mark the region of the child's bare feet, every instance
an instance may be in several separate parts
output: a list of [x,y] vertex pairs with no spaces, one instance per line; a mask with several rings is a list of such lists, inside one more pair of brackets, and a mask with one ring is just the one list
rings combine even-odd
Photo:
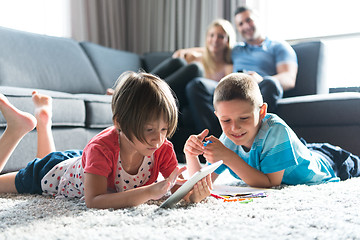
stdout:
[[37,128],[42,127],[51,127],[52,119],[51,121],[52,115],[52,98],[49,96],[41,94],[33,90],[32,95],[32,99],[35,106],[35,110],[34,115],[37,120]]
[[21,111],[11,104],[8,100],[4,95],[0,93],[0,110],[2,113],[7,123],[6,131],[11,131],[11,133],[20,137],[24,136],[24,135],[32,130],[33,130],[36,125],[37,121],[35,117],[29,113]]
[[33,102],[35,106],[35,111],[34,115],[37,120],[37,125],[36,125],[38,137],[37,151],[36,158],[42,158],[51,152],[56,150],[51,128],[52,126],[52,99],[50,96],[41,94],[33,90],[32,96]]
[[106,91],[106,95],[113,95],[114,93],[114,89],[110,88],[109,87]]

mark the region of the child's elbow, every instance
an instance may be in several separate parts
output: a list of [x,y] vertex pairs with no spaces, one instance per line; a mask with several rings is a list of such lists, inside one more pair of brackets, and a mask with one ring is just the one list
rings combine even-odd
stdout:
[[105,209],[106,207],[100,205],[99,202],[94,199],[91,199],[85,198],[85,204],[87,208],[94,209]]
[[94,201],[89,201],[85,200],[86,207],[88,208],[99,209],[97,205],[92,202]]

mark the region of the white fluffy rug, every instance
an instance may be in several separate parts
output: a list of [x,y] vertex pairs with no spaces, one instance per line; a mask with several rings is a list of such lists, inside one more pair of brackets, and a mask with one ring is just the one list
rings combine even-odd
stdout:
[[252,202],[245,204],[234,202],[227,203],[211,197],[200,203],[188,205],[182,202],[175,209],[158,209],[160,201],[156,201],[133,208],[118,210],[99,210],[87,209],[83,202],[76,200],[63,200],[40,196],[26,195],[0,194],[0,239],[149,239],[360,239],[360,177],[338,183],[332,183],[314,186],[285,186],[270,193],[268,197],[256,199]]

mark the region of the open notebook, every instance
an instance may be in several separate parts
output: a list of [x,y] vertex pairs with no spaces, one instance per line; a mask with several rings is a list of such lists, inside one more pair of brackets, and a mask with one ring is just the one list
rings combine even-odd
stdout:
[[257,197],[262,197],[266,196],[268,191],[272,191],[269,189],[260,188],[246,187],[235,186],[223,185],[218,185],[214,184],[211,193],[215,195],[229,197],[242,197],[246,198]]

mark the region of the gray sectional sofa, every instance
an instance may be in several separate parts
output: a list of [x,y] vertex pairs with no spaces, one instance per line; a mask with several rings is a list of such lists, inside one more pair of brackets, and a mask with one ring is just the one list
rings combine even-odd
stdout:
[[[77,42],[71,39],[47,36],[9,29],[0,27],[0,92],[8,97],[11,103],[20,109],[32,113],[34,110],[31,95],[32,91],[36,89],[41,93],[47,94],[53,97],[53,132],[56,146],[58,150],[75,149],[82,149],[93,136],[108,126],[112,125],[111,102],[111,96],[105,95],[106,89],[112,87],[120,74],[127,70],[137,71],[141,68],[148,72],[164,59],[168,57],[170,53],[149,53],[142,56],[133,53],[111,49],[87,42]],[[34,130],[22,140],[5,167],[4,172],[16,170],[22,167],[36,155],[36,131]],[[0,135],[5,130],[6,124],[5,120],[0,113]]]
[[[31,92],[35,89],[42,93],[47,94],[53,97],[53,132],[56,146],[58,150],[74,149],[82,149],[94,135],[112,124],[112,117],[110,104],[111,97],[105,95],[106,88],[112,87],[118,76],[126,70],[138,71],[140,69],[150,72],[162,61],[171,56],[171,52],[156,52],[140,55],[108,48],[88,42],[77,42],[71,39],[39,35],[0,27],[0,91],[19,109],[32,113],[34,109],[31,99]],[[304,138],[309,142],[329,142],[343,147],[360,155],[360,93],[344,93],[328,94],[322,74],[323,57],[323,46],[321,42],[309,42],[292,45],[298,55],[299,71],[295,89],[285,93],[285,98],[281,100],[277,113],[292,127],[299,136]],[[27,162],[34,158],[36,151],[36,131],[32,131],[23,139],[5,167],[4,171],[13,171],[25,166]],[[193,132],[192,121],[181,121],[179,128],[172,140],[180,158],[183,144],[188,135]],[[5,130],[6,122],[0,113],[0,135]],[[190,119],[185,110],[180,116],[185,119]]]

